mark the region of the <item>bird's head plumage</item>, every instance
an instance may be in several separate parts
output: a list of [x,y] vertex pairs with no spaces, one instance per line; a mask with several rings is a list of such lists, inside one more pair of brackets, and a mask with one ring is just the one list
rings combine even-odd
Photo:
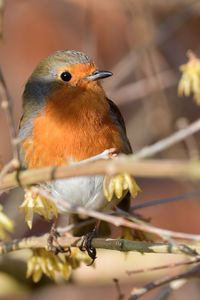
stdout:
[[102,79],[112,75],[111,72],[98,70],[95,64],[89,56],[81,52],[72,50],[61,50],[63,51],[58,51],[44,58],[37,66],[30,77],[25,87],[23,97],[24,119],[21,121],[24,122],[33,115],[34,116],[44,108],[46,101],[50,101],[59,108],[68,106],[68,111],[70,111],[69,106],[77,107],[83,104],[88,105],[85,100],[101,96],[105,96],[104,92],[98,79]]
[[52,91],[58,89],[63,89],[69,94],[79,90],[83,93],[83,90],[89,87],[94,89],[99,84],[98,80],[112,75],[112,73],[107,71],[99,71],[94,63],[90,57],[83,53],[78,51],[68,50],[61,50],[63,51],[58,51],[48,56],[41,61],[33,72],[27,83],[25,88],[24,97],[36,96],[47,97]]

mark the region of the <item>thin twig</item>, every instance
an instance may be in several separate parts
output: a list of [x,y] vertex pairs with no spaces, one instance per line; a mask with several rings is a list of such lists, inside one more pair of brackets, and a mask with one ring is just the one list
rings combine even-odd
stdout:
[[[193,135],[191,135],[184,139],[184,141],[187,149],[188,155],[189,153],[189,158],[195,160],[199,159],[199,153],[197,141]],[[179,118],[176,122],[176,124],[179,130],[187,128],[189,125],[189,120],[187,118],[181,117],[183,118]]]
[[120,285],[119,284],[119,280],[116,278],[113,279],[113,280],[115,284],[117,292],[117,297],[118,295],[117,300],[122,300],[124,298],[124,294],[121,293]]
[[[113,216],[100,212],[87,209],[83,207],[78,207],[60,199],[54,197],[44,190],[39,188],[35,188],[35,192],[40,194],[50,200],[54,202],[55,204],[60,206],[66,209],[66,211],[74,213],[92,217],[105,221],[114,225],[118,227],[123,226],[155,234],[156,235],[165,240],[165,239],[169,240],[174,238],[177,239],[191,240],[196,241],[200,241],[200,235],[190,234],[177,232],[158,228],[148,224],[137,224],[118,216]],[[183,248],[182,251],[184,250]]]
[[6,113],[8,124],[10,134],[11,142],[13,150],[13,158],[3,169],[1,175],[1,177],[12,168],[17,168],[19,167],[19,163],[18,146],[19,141],[16,136],[17,136],[16,131],[14,118],[13,114],[11,98],[10,97],[2,74],[0,70],[0,95],[2,108],[4,108]]
[[166,269],[173,268],[181,266],[193,264],[198,263],[200,262],[200,256],[196,256],[198,257],[193,257],[189,260],[176,263],[167,264],[159,266],[152,267],[145,269],[139,269],[128,271],[125,272],[129,275],[134,275],[140,273],[144,273],[148,272],[161,270]]
[[1,183],[4,176],[11,171],[13,171],[13,169],[17,169],[19,166],[19,161],[14,158],[10,161],[4,166],[3,167],[1,170],[0,175],[0,183]]
[[4,0],[0,0],[0,38],[2,38],[3,32],[3,27],[2,29],[3,25],[3,14],[4,10],[5,2]]
[[168,137],[164,139],[159,141],[152,145],[144,148],[140,151],[133,155],[134,160],[135,159],[139,159],[149,157],[151,157],[156,154],[183,140],[197,132],[200,131],[200,119],[198,119],[198,120],[191,124],[185,128],[178,131]]
[[137,209],[140,209],[156,205],[158,205],[166,203],[170,203],[170,202],[179,200],[189,198],[196,196],[200,194],[200,190],[197,190],[192,192],[183,194],[178,196],[166,198],[164,199],[156,200],[145,203],[143,203],[136,205],[132,206],[129,211],[133,211]]
[[14,118],[12,108],[12,103],[6,87],[6,85],[1,72],[0,70],[0,95],[2,103],[2,108],[4,108],[6,112],[8,123],[10,134],[12,144],[13,148],[13,156],[17,161],[18,157],[18,144],[16,140],[16,131]]
[[188,280],[186,279],[180,279],[178,280],[177,280],[170,282],[170,284],[159,291],[159,293],[151,300],[166,300],[171,293],[172,292],[175,290],[179,289],[180,288],[185,284],[186,284]]
[[181,274],[169,277],[162,278],[148,284],[143,287],[133,289],[132,295],[127,299],[129,300],[135,300],[139,298],[151,290],[158,287],[175,280],[187,278],[198,276],[200,275],[200,264],[190,270]]
[[[167,234],[167,235],[163,233],[160,232],[160,235],[157,231],[156,235],[160,236],[161,239],[168,242],[169,243],[174,246],[175,246],[179,247],[182,251],[183,253],[191,255],[195,255],[196,257],[197,253],[195,251],[190,248],[186,247],[182,245],[178,245],[177,241],[173,240],[174,236],[172,233],[171,235]],[[118,211],[122,217],[124,216],[125,218],[137,224],[142,225],[146,228],[149,229],[149,227],[153,227],[151,225],[140,218],[136,217],[135,216],[135,215],[129,213],[119,208],[115,208],[117,209],[117,213]],[[146,231],[145,229],[144,231]]]

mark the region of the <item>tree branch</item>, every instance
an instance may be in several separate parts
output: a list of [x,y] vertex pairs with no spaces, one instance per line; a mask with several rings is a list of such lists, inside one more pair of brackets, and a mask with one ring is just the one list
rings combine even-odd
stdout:
[[166,300],[171,293],[172,292],[175,290],[179,289],[180,288],[185,284],[186,284],[188,280],[186,279],[180,279],[178,280],[177,280],[170,282],[170,284],[159,291],[159,293],[151,300]]
[[5,166],[2,170],[0,174],[0,182],[4,175],[14,168],[15,169],[19,167],[20,163],[19,164],[18,148],[19,140],[18,140],[16,131],[14,119],[12,107],[12,103],[2,74],[0,69],[0,92],[1,104],[4,109],[6,113],[9,130],[10,134],[11,142],[13,150],[13,157],[11,161],[7,164]]
[[132,295],[127,299],[130,300],[135,300],[139,298],[151,290],[158,287],[170,282],[177,280],[193,277],[198,276],[200,275],[200,264],[188,271],[175,276],[162,278],[148,284],[143,287],[139,288],[135,288],[132,293]]
[[134,275],[140,273],[144,273],[154,271],[166,269],[173,268],[181,266],[195,264],[200,262],[200,256],[196,256],[191,258],[189,259],[191,260],[181,261],[182,262],[168,264],[156,266],[154,267],[150,267],[146,269],[139,269],[128,271],[125,272],[129,275]]
[[[92,247],[99,249],[103,249],[120,251],[125,252],[130,251],[142,253],[159,253],[180,254],[185,255],[180,248],[181,245],[176,246],[166,243],[157,243],[138,241],[133,241],[121,239],[101,238],[93,238],[92,241]],[[23,249],[40,248],[47,248],[47,241],[49,234],[47,234],[37,237],[32,237],[15,240],[7,242],[0,242],[0,255],[2,255],[14,251]],[[81,244],[80,237],[67,237],[63,236],[58,238],[58,242],[61,246],[65,248],[70,247],[79,247]],[[192,243],[185,243],[186,247],[190,247],[190,248],[195,250],[200,255],[200,245]]]
[[82,164],[74,164],[69,166],[49,167],[38,169],[32,169],[24,171],[21,171],[18,177],[16,171],[5,176],[3,178],[0,185],[0,190],[12,188],[19,186],[19,181],[21,185],[25,186],[40,182],[44,182],[55,179],[82,176],[102,174],[110,174],[110,175],[127,172],[128,173],[138,177],[163,178],[181,178],[193,180],[200,180],[200,162],[192,162],[176,160],[158,160],[134,161],[131,155],[122,155],[114,160],[103,161],[105,160],[100,161],[90,162]]
[[[35,188],[35,192],[40,194],[44,197],[52,201],[57,205],[62,206],[69,212],[83,215],[88,216],[105,221],[114,225],[118,227],[123,226],[134,229],[151,233],[161,238],[161,239],[170,241],[175,238],[176,239],[180,239],[196,241],[200,241],[200,235],[190,234],[172,231],[159,228],[155,227],[137,219],[125,212],[125,216],[132,218],[135,222],[131,221],[119,216],[114,216],[110,215],[100,212],[92,210],[87,209],[83,207],[72,205],[69,203],[60,199],[54,197],[46,191],[39,188]],[[189,253],[191,249],[183,249],[182,247],[182,251]]]
[[139,159],[143,158],[150,157],[168,148],[176,143],[177,143],[192,135],[200,130],[200,119],[198,119],[198,120],[186,127],[185,128],[178,131],[166,138],[161,140],[150,146],[144,148],[140,151],[132,156],[135,159]]
[[[71,177],[75,176],[92,175],[109,173],[112,174],[122,172],[128,172],[133,175],[143,177],[176,177],[192,179],[200,179],[200,169],[196,162],[175,161],[169,160],[151,160],[144,162],[143,161],[135,162],[134,160],[152,156],[180,141],[200,130],[200,120],[197,120],[196,122],[164,139],[150,146],[143,149],[137,153],[129,156],[122,155],[116,159],[109,161],[105,160],[86,163],[77,165],[64,166],[58,167],[60,168],[51,167],[21,172],[19,178],[21,184],[26,186],[38,182],[42,182],[54,179]],[[20,184],[19,183],[17,173],[15,172],[4,177],[0,186],[0,190],[14,187]],[[15,131],[12,118],[12,112],[9,112],[10,119],[11,135],[14,139],[15,135]],[[17,146],[13,149],[15,154],[14,159],[18,157]],[[3,89],[4,93],[5,95],[5,89]]]

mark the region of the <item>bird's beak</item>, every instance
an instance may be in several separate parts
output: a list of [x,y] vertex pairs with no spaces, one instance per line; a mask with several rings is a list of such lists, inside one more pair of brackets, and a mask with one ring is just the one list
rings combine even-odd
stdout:
[[83,78],[83,80],[92,81],[93,81],[106,78],[113,75],[112,72],[100,70],[97,70],[93,72],[91,76],[90,74],[88,77]]

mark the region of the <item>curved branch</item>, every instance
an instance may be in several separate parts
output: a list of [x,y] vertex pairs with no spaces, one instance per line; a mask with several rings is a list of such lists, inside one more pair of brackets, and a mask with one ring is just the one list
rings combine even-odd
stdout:
[[[176,245],[172,245],[167,243],[158,243],[138,241],[133,241],[121,239],[101,238],[94,238],[92,241],[92,247],[99,249],[115,250],[124,252],[125,251],[132,251],[142,253],[159,253],[182,254],[186,255],[181,249],[181,244]],[[39,248],[47,248],[47,241],[49,234],[44,235],[39,237],[34,237],[24,238],[19,240],[15,240],[8,242],[2,242],[0,245],[0,255],[8,253],[13,251],[22,249]],[[79,247],[81,244],[80,237],[67,237],[63,236],[58,238],[58,242],[61,246],[65,248],[70,247]],[[200,255],[200,244],[195,245],[194,243],[185,243],[185,246],[190,248],[194,250]]]
[[[131,215],[127,213],[123,215],[131,220],[129,220],[119,216],[114,216],[110,215],[97,211],[87,209],[83,207],[73,205],[61,199],[56,198],[51,195],[46,191],[40,188],[34,188],[36,192],[40,194],[46,198],[52,201],[57,205],[63,206],[67,211],[78,214],[88,216],[105,221],[114,225],[118,227],[123,226],[137,230],[148,232],[156,235],[164,240],[170,241],[175,238],[175,239],[179,239],[190,240],[198,242],[200,241],[200,235],[184,233],[158,228],[135,218]],[[125,212],[122,210],[118,210],[122,213]]]

